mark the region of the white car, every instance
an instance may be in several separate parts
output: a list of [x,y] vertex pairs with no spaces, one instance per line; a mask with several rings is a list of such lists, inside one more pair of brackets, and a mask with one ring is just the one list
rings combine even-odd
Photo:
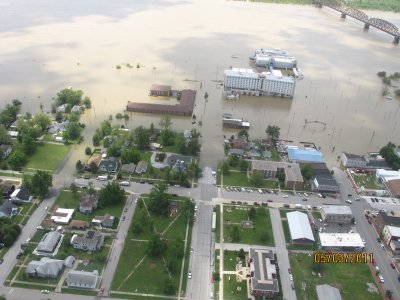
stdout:
[[288,195],[284,195],[281,197],[285,198],[288,198]]
[[188,273],[188,279],[191,279],[192,278],[192,274],[190,270]]
[[47,206],[46,205],[45,210],[48,210],[49,207]]
[[293,275],[291,274],[289,274],[290,281],[293,281]]
[[48,294],[51,292],[48,290],[42,290],[40,291],[44,294]]
[[352,204],[352,201],[348,199],[344,201],[347,202],[345,203]]
[[380,275],[378,276],[381,283],[384,283],[384,279],[382,275]]
[[120,184],[122,186],[130,186],[130,182],[128,181],[121,181]]

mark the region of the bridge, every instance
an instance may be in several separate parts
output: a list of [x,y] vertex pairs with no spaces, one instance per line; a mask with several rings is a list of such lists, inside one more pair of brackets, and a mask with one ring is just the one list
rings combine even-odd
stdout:
[[400,40],[400,33],[398,28],[393,24],[385,20],[376,18],[370,18],[363,12],[359,10],[346,6],[342,0],[314,0],[314,4],[321,8],[322,6],[326,6],[340,12],[342,18],[346,18],[346,16],[349,16],[360,21],[364,23],[364,29],[369,29],[370,25],[371,26],[389,34],[395,37],[393,43],[399,44]]

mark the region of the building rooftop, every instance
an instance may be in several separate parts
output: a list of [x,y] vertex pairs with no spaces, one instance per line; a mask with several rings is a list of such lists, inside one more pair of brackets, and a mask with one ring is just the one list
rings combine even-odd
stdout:
[[321,209],[323,210],[325,214],[330,214],[343,215],[347,215],[352,214],[351,208],[349,206],[339,205],[323,205]]
[[321,152],[317,150],[311,150],[292,148],[288,148],[288,154],[289,160],[293,161],[304,162],[324,162],[324,160],[323,156]]
[[367,162],[367,159],[363,156],[355,154],[351,154],[349,153],[343,152],[344,154],[347,158],[347,159],[359,161]]
[[51,219],[54,223],[67,224],[68,224],[71,219],[74,212],[74,209],[72,209],[58,208],[55,213],[54,212],[51,218]]
[[357,233],[319,233],[322,248],[323,247],[356,247],[363,248],[364,244],[359,234]]
[[38,245],[36,249],[36,251],[40,252],[51,253],[54,251],[58,243],[62,236],[60,232],[56,231],[51,231],[47,233],[46,233],[41,240]]
[[340,290],[327,284],[322,284],[324,285],[317,285],[316,287],[318,298],[318,300],[342,300],[342,298],[340,294]]
[[72,270],[68,272],[67,281],[68,286],[72,286],[77,285],[81,287],[92,288],[96,287],[98,279],[99,279],[98,275],[98,271],[89,272]]
[[169,85],[164,85],[152,84],[151,88],[149,89],[152,91],[153,91],[170,92],[171,90],[171,86]]
[[400,238],[400,227],[392,226],[388,225],[390,226],[387,226],[388,229],[393,238]]
[[299,165],[296,163],[281,162],[269,161],[257,160],[253,160],[251,161],[252,165],[252,169],[256,170],[265,171],[275,172],[279,169],[284,169],[285,173],[285,177],[287,181],[290,181],[303,182],[303,179]]
[[388,181],[385,184],[386,186],[389,190],[393,197],[400,197],[400,179],[396,179]]
[[314,241],[315,240],[312,231],[307,214],[297,211],[293,211],[295,212],[288,212],[287,214],[287,218],[291,235],[292,239],[293,240],[302,239],[306,239]]
[[274,255],[272,250],[262,250],[250,248],[250,256],[253,260],[251,266],[254,275],[251,279],[252,290],[270,291],[279,292],[279,287],[277,278],[276,273],[276,268],[275,264],[270,261],[274,261]]
[[392,226],[400,227],[400,215],[399,217],[396,213],[395,216],[388,215],[386,212],[379,212],[379,214],[382,218],[384,222],[385,225]]

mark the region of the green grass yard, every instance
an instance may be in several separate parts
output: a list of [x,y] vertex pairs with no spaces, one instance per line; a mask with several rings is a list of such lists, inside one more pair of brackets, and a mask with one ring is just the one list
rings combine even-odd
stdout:
[[215,242],[219,243],[220,241],[220,230],[221,226],[220,221],[220,205],[216,205],[214,208],[214,212],[216,212],[216,226],[214,234],[215,238]]
[[352,174],[352,176],[354,180],[359,187],[364,186],[364,188],[369,189],[378,189],[378,186],[376,176],[372,175],[358,175]]
[[[245,244],[260,245],[274,246],[274,240],[271,221],[268,209],[263,207],[256,208],[256,217],[253,223],[253,228],[243,228],[241,224],[242,221],[248,221],[248,210],[251,207],[241,206],[224,206],[224,238],[225,242],[229,242],[231,240],[230,236],[233,225],[239,226],[240,230],[240,239],[239,243]],[[227,222],[231,222],[231,225],[227,224]]]
[[[296,293],[298,299],[317,300],[316,285],[325,284],[329,284],[340,289],[341,296],[345,300],[371,300],[382,299],[379,294],[368,292],[366,283],[375,283],[368,265],[364,264],[344,264],[324,264],[320,265],[322,269],[322,278],[317,275],[312,275],[313,256],[309,256],[305,254],[289,254],[290,263],[294,280]],[[304,290],[302,288],[303,281],[306,286]]]
[[[276,188],[276,182],[274,181],[268,180],[264,180],[263,185],[261,186],[257,186],[253,184],[247,176],[246,172],[231,170],[228,175],[223,175],[223,185],[226,186],[244,187],[255,188],[265,188],[269,189]],[[218,171],[217,184],[220,185],[221,183],[221,173],[222,172]]]
[[70,148],[64,145],[50,144],[45,143],[41,144],[38,144],[36,151],[32,156],[28,158],[28,162],[25,167],[27,169],[37,169],[53,171],[57,169],[60,163],[64,158],[67,154],[69,152]]
[[226,300],[243,300],[248,299],[247,296],[247,288],[246,281],[242,281],[238,283],[236,280],[236,276],[232,275],[224,275],[224,292],[223,299]]
[[[240,259],[237,255],[239,253],[235,251],[224,251],[224,271],[236,271],[236,267],[237,263],[241,260]],[[242,260],[242,266],[244,266],[246,261]]]

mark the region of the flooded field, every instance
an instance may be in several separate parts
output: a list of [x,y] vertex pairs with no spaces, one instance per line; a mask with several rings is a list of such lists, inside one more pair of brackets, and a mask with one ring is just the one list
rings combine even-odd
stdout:
[[[171,85],[175,89],[192,88],[198,91],[194,114],[204,125],[191,124],[191,118],[173,117],[173,128],[179,130],[197,128],[203,134],[201,165],[215,167],[223,157],[223,138],[236,132],[222,129],[222,113],[227,112],[251,122],[250,137],[265,136],[265,128],[270,124],[281,126],[281,138],[297,141],[313,141],[322,150],[329,165],[334,165],[341,151],[360,153],[377,150],[390,140],[400,145],[400,100],[394,96],[392,100],[382,96],[382,84],[376,73],[382,70],[392,73],[400,70],[400,47],[392,44],[393,37],[372,28],[368,31],[363,31],[363,24],[350,18],[341,19],[339,13],[327,8],[227,1],[160,1],[85,1],[9,1],[1,1],[0,36],[2,43],[0,50],[0,106],[16,98],[23,101],[23,111],[38,112],[42,102],[45,111],[50,111],[52,99],[60,89],[70,86],[81,90],[92,99],[93,109],[86,112],[82,119],[87,125],[85,132],[85,143],[90,144],[92,135],[100,121],[125,110],[127,101],[154,102],[165,103],[166,99],[155,99],[148,96],[150,86],[154,83]],[[304,79],[297,82],[294,99],[243,96],[237,101],[223,100],[220,82],[223,78],[223,70],[230,67],[249,67],[248,57],[255,48],[282,48],[296,57]],[[130,113],[130,120],[123,124],[131,128],[141,125],[158,124],[160,116]],[[400,14],[368,11],[368,15],[385,19],[400,27]],[[210,94],[207,102],[203,97],[206,91]]]

